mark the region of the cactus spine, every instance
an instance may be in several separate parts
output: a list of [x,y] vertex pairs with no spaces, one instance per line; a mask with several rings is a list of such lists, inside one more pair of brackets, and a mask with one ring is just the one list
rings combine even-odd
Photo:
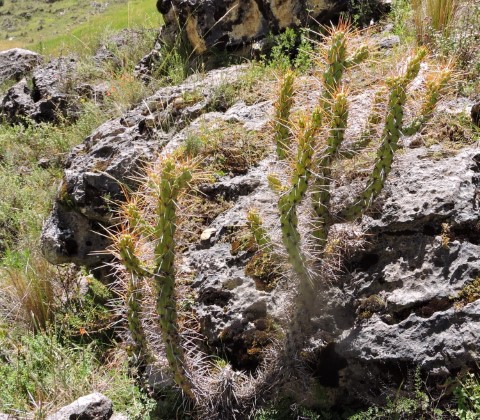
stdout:
[[247,214],[247,224],[251,231],[259,248],[264,251],[268,253],[273,252],[273,244],[271,239],[263,225],[260,215],[257,210],[251,209]]
[[293,106],[294,84],[295,77],[293,72],[289,70],[286,72],[281,85],[278,99],[275,105],[274,132],[274,137],[276,145],[276,151],[279,159],[285,159],[287,155],[286,153],[290,145],[289,143],[290,135],[290,114],[292,106]]
[[365,45],[356,50],[352,56],[347,58],[347,45],[348,29],[340,28],[333,30],[330,36],[330,45],[327,54],[327,66],[322,78],[323,86],[323,93],[320,102],[320,106],[326,111],[330,111],[331,107],[331,101],[340,87],[342,78],[345,70],[359,64],[368,58],[369,52]]
[[359,217],[372,203],[375,198],[379,195],[390,172],[394,154],[398,146],[398,141],[400,137],[403,124],[404,107],[406,100],[406,89],[408,85],[418,74],[420,68],[420,64],[426,53],[426,49],[420,49],[412,60],[409,63],[405,75],[394,78],[389,80],[390,90],[388,104],[388,109],[382,136],[381,144],[377,151],[377,156],[372,173],[370,175],[365,188],[358,198],[340,214],[340,218],[351,221]]
[[315,136],[320,128],[322,119],[320,110],[316,109],[308,123],[303,124],[302,131],[299,136],[297,156],[289,190],[280,197],[278,204],[280,215],[280,221],[282,232],[282,239],[292,265],[301,282],[307,281],[311,280],[305,264],[305,258],[300,249],[300,235],[298,231],[298,225],[297,208],[306,193],[311,173],[315,143]]
[[431,117],[441,95],[451,77],[451,73],[450,69],[446,68],[439,73],[436,77],[427,81],[426,88],[426,95],[420,111],[420,115],[409,125],[402,130],[404,135],[412,135],[418,132],[423,125],[426,124]]
[[146,272],[142,269],[140,260],[135,254],[135,247],[136,239],[130,234],[124,233],[119,236],[117,245],[119,252],[119,257],[129,274],[129,278],[126,293],[125,300],[127,307],[127,319],[129,330],[131,334],[133,342],[133,356],[135,357],[137,366],[141,369],[152,360],[148,345],[148,341],[141,320],[141,313],[140,304],[143,298],[141,288],[142,279]]

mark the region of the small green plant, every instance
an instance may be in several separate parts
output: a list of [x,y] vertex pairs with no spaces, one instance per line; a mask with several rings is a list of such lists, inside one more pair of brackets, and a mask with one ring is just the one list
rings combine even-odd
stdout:
[[457,399],[457,408],[453,413],[462,420],[472,420],[477,419],[480,415],[480,382],[478,377],[472,373],[468,373],[465,378],[460,381],[460,385],[454,391],[455,396]]

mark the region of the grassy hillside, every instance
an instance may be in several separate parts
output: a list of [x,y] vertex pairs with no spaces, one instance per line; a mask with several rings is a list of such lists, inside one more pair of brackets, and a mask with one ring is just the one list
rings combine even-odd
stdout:
[[57,55],[70,51],[75,51],[84,54],[94,47],[101,35],[106,30],[114,31],[125,28],[158,28],[161,23],[161,15],[157,12],[154,0],[117,0],[113,2],[84,0],[59,0],[49,4],[44,0],[39,0],[34,2],[26,0],[5,0],[4,5],[0,7],[0,51],[16,47],[24,47],[32,49],[41,53]]

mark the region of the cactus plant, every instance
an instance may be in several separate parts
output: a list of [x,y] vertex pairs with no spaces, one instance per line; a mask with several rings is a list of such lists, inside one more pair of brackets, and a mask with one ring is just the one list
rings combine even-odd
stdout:
[[290,112],[293,105],[294,83],[295,78],[293,72],[289,70],[284,76],[280,88],[278,98],[275,104],[274,131],[274,137],[276,145],[276,151],[279,159],[285,159],[287,155],[286,153],[289,147],[290,131]]
[[[148,352],[145,335],[142,326],[139,313],[139,303],[141,299],[141,294],[138,280],[145,277],[153,279],[156,289],[156,309],[168,360],[175,381],[187,396],[194,400],[193,386],[185,368],[185,359],[177,324],[177,316],[174,285],[175,281],[174,258],[174,236],[176,228],[176,202],[181,191],[186,187],[192,176],[188,167],[175,163],[173,159],[165,159],[163,163],[160,177],[154,175],[150,176],[150,186],[156,199],[156,218],[153,226],[149,226],[141,214],[136,203],[132,201],[124,207],[124,215],[126,219],[129,231],[118,236],[116,240],[117,255],[131,276],[127,289],[127,316],[129,326],[138,354],[148,357]],[[148,238],[152,237],[155,241],[154,253],[154,265],[153,270],[136,255],[135,248],[138,241],[135,234],[142,234]]]
[[273,248],[273,244],[271,239],[263,225],[260,215],[256,209],[251,209],[247,214],[247,224],[251,231],[255,239],[256,243],[261,250],[268,253],[272,252]]

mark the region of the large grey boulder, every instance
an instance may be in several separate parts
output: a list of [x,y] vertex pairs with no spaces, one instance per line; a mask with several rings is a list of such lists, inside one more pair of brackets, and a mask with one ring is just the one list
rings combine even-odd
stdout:
[[80,398],[69,405],[62,408],[56,413],[47,417],[47,420],[109,420],[113,414],[112,401],[100,393],[96,392]]
[[43,62],[43,58],[40,54],[27,50],[19,48],[15,48],[0,52],[0,84],[8,80],[13,80],[18,81],[34,68]]
[[[338,17],[340,11],[345,11],[349,4],[348,0],[248,0],[244,1],[232,0],[223,1],[215,0],[157,0],[157,8],[164,17],[165,25],[163,37],[173,37],[177,35],[180,28],[184,29],[187,38],[197,54],[202,54],[214,48],[236,47],[266,36],[271,32],[276,33],[288,27],[297,26],[303,26],[311,22],[328,23],[330,19]],[[378,4],[383,2],[373,0],[367,0],[373,4]]]

